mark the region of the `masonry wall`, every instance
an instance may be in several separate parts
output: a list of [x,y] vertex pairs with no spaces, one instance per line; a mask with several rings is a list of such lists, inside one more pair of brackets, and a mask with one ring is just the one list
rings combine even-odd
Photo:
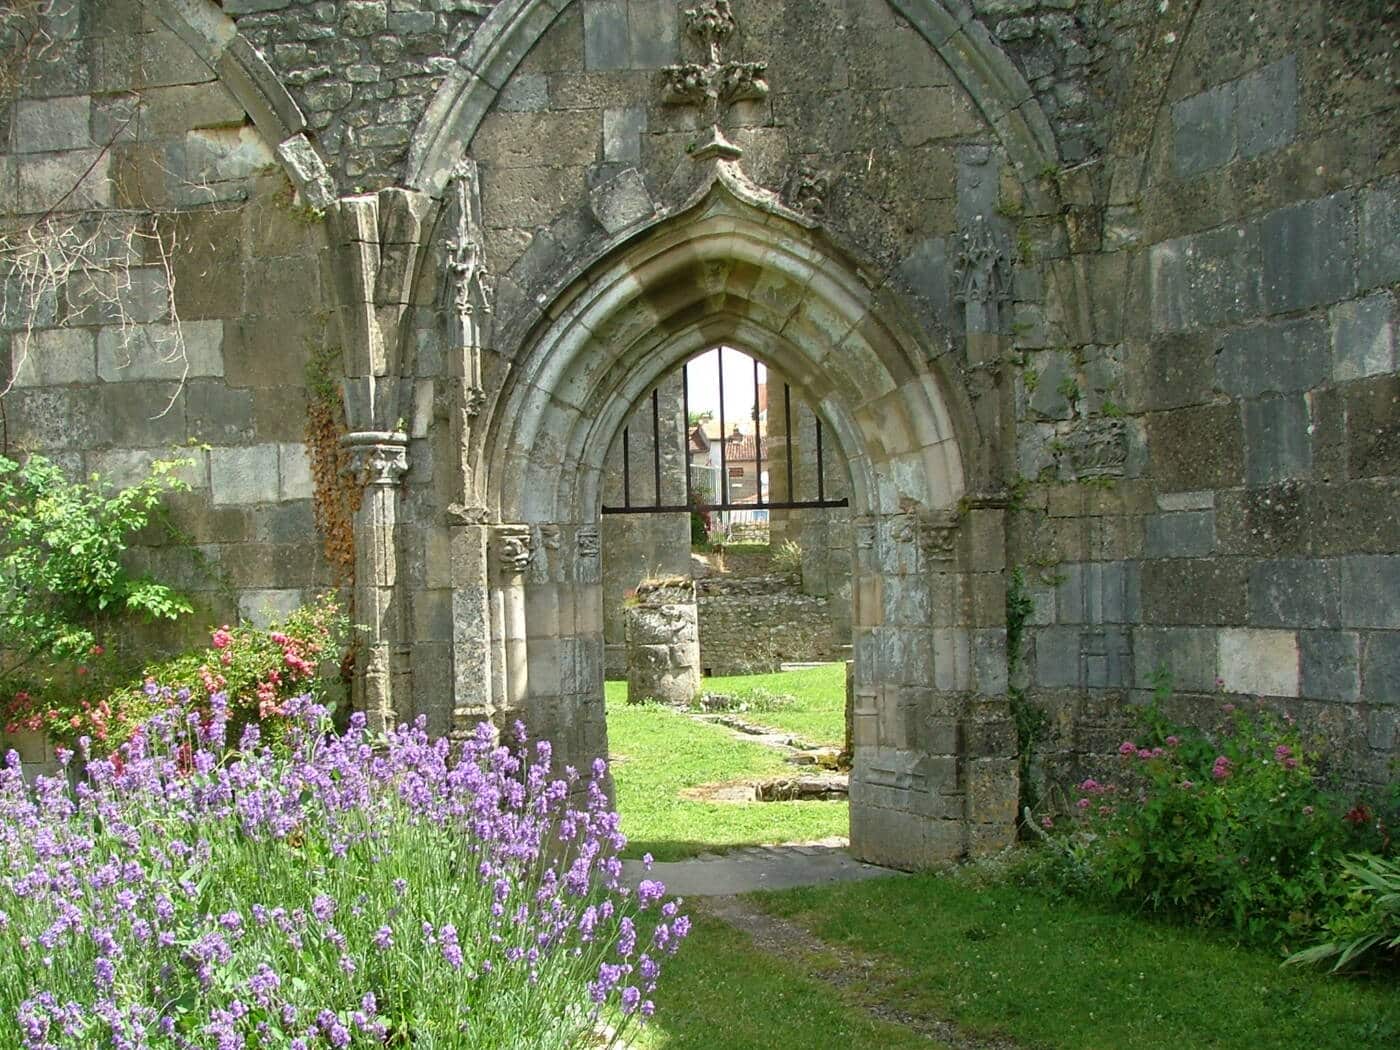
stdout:
[[[1104,762],[1131,727],[1127,706],[1144,703],[1162,673],[1173,690],[1171,714],[1207,727],[1223,722],[1222,706],[1257,699],[1298,719],[1344,779],[1373,786],[1391,781],[1400,740],[1400,520],[1396,516],[1400,407],[1395,348],[1395,294],[1400,271],[1394,72],[1395,19],[1374,21],[1383,5],[1207,4],[1156,31],[1182,35],[1178,47],[1140,51],[1141,78],[1165,89],[1153,109],[1124,115],[1101,166],[1061,174],[1067,195],[1085,194],[1081,230],[1046,260],[1047,310],[1027,312],[1017,384],[1018,486],[1012,560],[1023,567],[1034,602],[1023,680],[1031,699],[1052,712],[1052,731],[1040,746],[1049,779],[1061,781]],[[1075,304],[1065,292],[1075,271],[1090,275],[1089,302]],[[1110,434],[1123,436],[1117,456],[1102,456]]]
[[801,593],[793,578],[773,574],[749,577],[714,577],[697,580],[701,667],[706,674],[720,676],[773,673],[784,663],[828,661],[835,659],[839,648],[834,639],[830,600]]
[[130,562],[193,594],[199,609],[180,631],[143,634],[138,645],[205,641],[209,624],[280,615],[334,581],[313,522],[313,480],[305,441],[307,362],[328,348],[323,226],[302,216],[272,149],[212,69],[161,23],[135,4],[58,2],[41,28],[48,44],[32,63],[0,130],[0,210],[11,244],[36,222],[70,252],[92,238],[75,271],[56,289],[43,279],[29,290],[13,275],[5,285],[0,350],[13,385],[4,395],[0,452],[45,452],[76,476],[98,473],[113,485],[130,484],[158,457],[189,460],[180,474],[190,490],[168,498],[171,525],[189,542],[173,543],[155,527],[144,532]]

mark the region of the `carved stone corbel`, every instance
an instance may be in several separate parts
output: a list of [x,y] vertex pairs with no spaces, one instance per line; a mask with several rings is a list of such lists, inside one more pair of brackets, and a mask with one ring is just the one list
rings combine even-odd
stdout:
[[529,567],[534,555],[533,533],[531,527],[527,525],[508,524],[497,526],[493,532],[493,548],[498,567],[502,576],[507,578],[523,575]]
[[349,473],[361,486],[368,487],[397,485],[409,469],[408,450],[408,435],[401,432],[362,431],[349,433],[341,439],[341,443],[348,453],[350,460]]

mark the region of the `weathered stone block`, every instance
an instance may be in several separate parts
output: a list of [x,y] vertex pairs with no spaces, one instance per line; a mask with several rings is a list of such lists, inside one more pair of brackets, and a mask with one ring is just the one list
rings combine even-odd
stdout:
[[109,208],[113,203],[113,186],[109,176],[112,155],[106,151],[88,150],[74,150],[61,153],[18,158],[17,165],[18,188],[17,203],[19,211],[27,213],[44,212],[61,204],[66,208],[76,210]]
[[1138,688],[1151,689],[1156,687],[1158,673],[1167,675],[1172,689],[1184,692],[1214,692],[1217,670],[1217,630],[1201,627],[1135,627],[1132,632],[1134,649],[1135,683]]
[[1369,633],[1364,639],[1362,661],[1362,699],[1373,703],[1391,706],[1400,705],[1400,633]]
[[593,71],[627,70],[631,61],[627,15],[625,0],[584,0],[584,47],[585,69]]
[[1034,630],[1034,663],[1033,680],[1036,684],[1050,688],[1067,687],[1078,687],[1082,685],[1081,664],[1079,650],[1082,631],[1077,627],[1050,627]]
[[1400,179],[1392,177],[1363,192],[1360,200],[1358,265],[1360,287],[1367,288],[1400,281]]
[[1355,289],[1355,199],[1349,192],[1284,207],[1263,217],[1258,224],[1263,263],[1264,301],[1270,312],[1283,312],[1338,301],[1352,295]]
[[1226,164],[1233,158],[1236,144],[1235,92],[1233,83],[1227,83],[1177,102],[1172,108],[1174,169],[1179,176],[1188,177]]
[[1266,485],[1292,478],[1308,477],[1313,466],[1312,421],[1307,401],[1301,396],[1267,398],[1246,403],[1243,408],[1246,454],[1246,478],[1249,485]]
[[637,164],[641,159],[641,136],[645,133],[647,125],[646,109],[639,106],[621,108],[607,108],[603,114],[603,156],[605,161],[630,164]]
[[1249,583],[1250,623],[1261,626],[1296,627],[1335,627],[1341,623],[1340,588],[1341,567],[1337,561],[1315,559],[1260,562],[1251,569]]
[[591,210],[601,226],[610,234],[615,234],[653,215],[655,211],[655,206],[640,174],[634,168],[628,168],[609,181],[594,188],[589,196]]
[[1400,555],[1362,555],[1340,559],[1340,624],[1349,627],[1387,629],[1400,629]]
[[211,500],[217,505],[234,504],[248,504],[277,501],[280,495],[279,448],[278,444],[263,444],[254,446],[210,449]]
[[532,73],[517,73],[505,85],[498,96],[495,104],[498,109],[504,112],[540,112],[549,108],[548,78],[544,74]]
[[223,376],[223,324],[218,321],[189,321],[180,325],[152,324],[101,328],[97,337],[97,374],[105,382],[121,382],[156,380],[178,380],[188,377]]
[[678,61],[680,56],[679,23],[680,6],[669,0],[627,0],[628,31],[631,69],[657,69]]
[[1296,56],[1291,54],[1235,81],[1235,118],[1238,130],[1238,146],[1240,157],[1252,157],[1283,147],[1295,139],[1298,123],[1298,78]]
[[385,30],[387,25],[387,0],[347,0],[342,6],[340,30],[348,36],[368,36]]
[[11,370],[16,386],[57,386],[75,383],[90,383],[96,380],[96,354],[93,334],[90,329],[48,329],[33,332],[27,342],[21,335],[10,339]]
[[1213,553],[1215,545],[1215,516],[1213,510],[1206,510],[1150,515],[1146,521],[1146,555],[1152,558],[1184,558],[1203,557]]
[[1395,371],[1397,365],[1394,332],[1395,302],[1393,294],[1387,291],[1339,304],[1329,311],[1333,357],[1333,375],[1339,382]]
[[1247,568],[1240,560],[1229,558],[1153,560],[1141,563],[1142,613],[1144,622],[1162,624],[1210,624],[1221,625],[1244,623],[1247,610]]
[[1268,393],[1294,393],[1312,389],[1326,380],[1329,370],[1327,329],[1318,318],[1303,319],[1262,325],[1230,333],[1224,338],[1221,352],[1216,358],[1216,383],[1221,390],[1236,396],[1255,397]]
[[1149,415],[1147,421],[1147,442],[1153,476],[1164,489],[1196,490],[1231,487],[1242,481],[1244,440],[1239,408],[1232,404],[1183,408]]
[[1220,631],[1218,643],[1218,676],[1227,692],[1275,696],[1295,697],[1299,695],[1299,649],[1297,633],[1290,631],[1243,629],[1233,628]]
[[301,443],[279,444],[279,498],[284,501],[311,499],[314,494],[314,484],[306,445]]
[[1303,697],[1345,701],[1356,701],[1360,694],[1360,636],[1353,632],[1329,631],[1304,631],[1300,633],[1301,693]]
[[90,97],[86,95],[36,100],[21,100],[16,103],[13,130],[15,152],[22,154],[86,149],[105,144],[94,142],[90,130],[92,106]]

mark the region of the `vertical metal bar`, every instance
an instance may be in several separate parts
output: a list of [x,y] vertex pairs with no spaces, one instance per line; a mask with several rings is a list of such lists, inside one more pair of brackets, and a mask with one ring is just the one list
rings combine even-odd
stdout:
[[631,509],[630,478],[630,445],[629,428],[625,427],[623,435],[623,457],[624,479],[624,508]]
[[721,481],[720,502],[727,505],[729,501],[727,462],[727,435],[724,411],[724,394],[723,347],[717,349],[718,359],[719,424],[721,449]]
[[684,483],[685,503],[687,507],[693,506],[694,502],[692,491],[691,474],[690,425],[688,371],[689,361],[682,366],[683,392],[683,410],[685,425],[683,441],[685,460],[685,476]]
[[661,466],[659,420],[659,386],[652,390],[652,412],[655,497],[654,502],[657,507],[663,505],[661,479]]
[[792,424],[790,386],[785,381],[784,386],[784,410],[785,424],[787,491],[787,501],[797,501],[797,496],[794,487],[794,459],[793,452],[794,446]]
[[754,407],[753,411],[755,435],[755,457],[757,506],[765,506],[763,494],[763,469],[762,442],[760,420],[759,387],[759,361],[754,358],[753,365],[754,387]]
[[817,482],[818,486],[818,502],[825,502],[824,487],[823,431],[821,418],[816,416],[815,421]]

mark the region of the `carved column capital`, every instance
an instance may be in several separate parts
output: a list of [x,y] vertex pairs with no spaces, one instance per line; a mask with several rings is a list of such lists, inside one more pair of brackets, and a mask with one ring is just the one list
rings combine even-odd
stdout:
[[350,455],[350,474],[361,484],[367,486],[396,486],[409,468],[407,449],[409,437],[402,432],[359,431],[345,435],[340,442]]
[[533,558],[534,550],[532,530],[529,525],[505,524],[494,527],[493,532],[493,550],[500,572],[506,576],[517,576],[523,574],[528,568]]

